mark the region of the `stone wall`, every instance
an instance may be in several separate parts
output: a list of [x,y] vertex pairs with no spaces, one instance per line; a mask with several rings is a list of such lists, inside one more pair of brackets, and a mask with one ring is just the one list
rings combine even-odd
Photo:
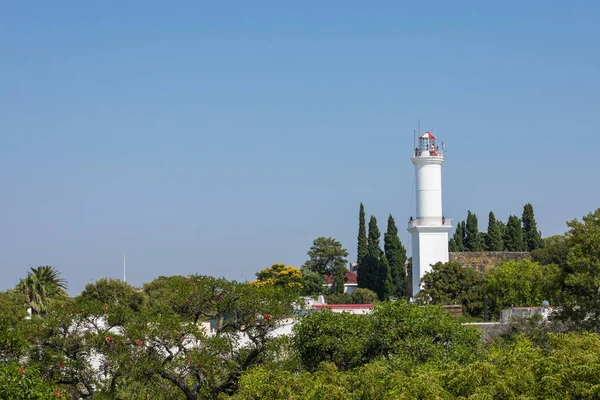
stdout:
[[531,259],[530,253],[526,252],[449,252],[449,260],[457,262],[464,266],[468,266],[479,272],[483,272],[492,268],[496,265],[508,261],[518,261],[526,259]]

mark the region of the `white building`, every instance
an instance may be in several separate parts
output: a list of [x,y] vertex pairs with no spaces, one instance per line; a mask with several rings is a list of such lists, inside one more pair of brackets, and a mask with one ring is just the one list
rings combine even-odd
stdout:
[[425,132],[419,139],[418,145],[411,160],[415,167],[416,177],[416,218],[410,218],[408,230],[412,235],[412,279],[413,297],[420,289],[420,281],[424,274],[431,270],[431,265],[440,262],[448,262],[448,233],[452,228],[451,220],[445,218],[442,211],[442,187],[441,168],[444,161],[444,150],[438,146],[436,137],[429,132]]

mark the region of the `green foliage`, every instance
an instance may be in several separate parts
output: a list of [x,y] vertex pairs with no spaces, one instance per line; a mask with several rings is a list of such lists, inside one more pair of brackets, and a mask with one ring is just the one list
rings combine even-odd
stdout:
[[360,264],[364,257],[368,254],[367,235],[366,231],[365,214],[364,207],[362,203],[360,204],[359,219],[359,228],[357,240],[358,241],[357,252],[357,263]]
[[324,279],[322,275],[311,270],[303,266],[300,271],[302,275],[302,284],[303,288],[301,292],[302,295],[311,296],[309,295],[321,294],[324,290]]
[[419,306],[403,301],[379,303],[369,317],[372,321],[374,334],[372,338],[377,353],[387,358],[395,357],[400,364],[396,367],[408,367],[432,361],[461,362],[472,359],[480,344],[480,333],[474,328],[461,326],[446,310],[438,306]]
[[380,247],[380,232],[377,225],[377,221],[375,217],[371,216],[369,224],[368,247],[368,252],[361,263],[359,263],[357,272],[358,286],[362,288],[366,288],[372,290],[378,294],[380,300],[387,299],[393,292],[393,284],[390,266],[386,259]]
[[484,292],[488,299],[490,315],[497,317],[503,309],[520,306],[529,306],[540,307],[543,301],[547,300],[554,305],[558,303],[559,292],[558,279],[560,275],[560,269],[555,265],[544,265],[526,260],[520,261],[508,261],[487,272],[485,276]]
[[441,307],[422,307],[403,301],[378,303],[370,315],[358,315],[325,311],[312,313],[303,318],[301,323],[294,327],[294,343],[305,367],[313,372],[321,362],[333,362],[339,369],[346,370],[355,368],[369,361],[382,357],[396,360],[398,368],[411,368],[417,365],[432,361],[465,361],[471,359],[480,343],[480,336],[477,330],[463,327]]
[[600,332],[600,208],[595,211],[584,216],[582,221],[574,220],[567,223],[570,229],[567,233],[567,245],[569,249],[564,275],[560,317],[575,328]]
[[102,278],[91,284],[87,284],[82,292],[78,297],[80,300],[88,302],[95,302],[106,305],[126,307],[135,312],[141,311],[146,302],[146,297],[142,291],[120,280]]
[[345,282],[345,275],[347,271],[347,270],[344,265],[340,265],[333,275],[333,281],[331,289],[332,292],[337,293],[344,293],[345,287],[344,288]]
[[426,273],[422,279],[422,288],[416,297],[417,301],[422,304],[430,303],[443,305],[458,304],[463,305],[463,311],[469,315],[474,316],[481,316],[483,309],[482,293],[483,287],[483,276],[469,267],[464,267],[459,263],[452,261],[453,262],[443,263],[439,262],[432,266],[431,271]]
[[526,249],[523,237],[523,231],[521,225],[521,220],[517,216],[511,215],[508,220],[504,233],[503,240],[506,251],[513,252],[518,252],[525,251]]
[[466,223],[465,240],[464,244],[465,246],[465,251],[469,251],[474,252],[482,251],[483,247],[482,240],[478,227],[478,222],[476,214],[472,213],[468,210],[468,215]]
[[40,378],[39,373],[35,367],[28,366],[22,367],[14,361],[9,363],[0,363],[0,399],[21,400],[51,400],[63,397],[60,387],[54,386]]
[[555,235],[543,239],[543,247],[531,251],[532,260],[546,265],[549,264],[553,264],[557,265],[562,269],[566,271],[567,265],[567,259],[569,251],[569,247],[566,240],[566,236],[562,235]]
[[41,314],[45,313],[49,303],[52,299],[66,296],[67,285],[65,280],[61,278],[58,270],[50,266],[40,266],[31,269],[26,278],[22,279],[17,286],[17,290],[25,296],[28,306],[31,307],[33,314]]
[[598,398],[600,387],[600,339],[598,335],[580,334],[551,334],[548,338],[548,346],[544,349],[538,347],[524,336],[516,336],[514,340],[506,341],[499,340],[486,350],[479,353],[477,358],[465,362],[445,361],[420,365],[410,370],[396,368],[393,359],[389,362],[381,360],[373,361],[351,371],[339,370],[329,363],[322,364],[318,370],[312,373],[304,372],[297,373],[289,371],[260,368],[251,371],[243,377],[236,399],[340,399],[358,400],[363,399],[381,400],[402,399],[541,399],[559,400],[592,399]]
[[0,360],[19,360],[28,348],[27,333],[27,323],[26,318],[28,314],[25,307],[25,299],[23,295],[15,291],[0,292]]
[[541,247],[543,243],[542,242],[541,233],[538,231],[536,222],[535,220],[533,206],[528,202],[524,207],[522,216],[523,232],[523,236],[524,246],[525,250],[530,252]]
[[378,297],[376,293],[368,289],[360,288],[356,288],[350,293],[332,293],[325,296],[326,304],[372,304],[378,301]]
[[400,298],[407,296],[407,276],[405,268],[406,258],[406,250],[402,244],[398,235],[398,229],[392,216],[388,216],[387,230],[384,236],[384,250],[385,256],[389,264],[390,268],[393,287],[390,295]]
[[486,242],[486,247],[488,251],[497,252],[504,250],[504,245],[502,237],[502,229],[500,225],[496,219],[494,213],[490,211],[489,215],[487,235],[485,236]]
[[372,331],[371,322],[369,318],[363,315],[358,315],[343,313],[335,313],[326,309],[320,312],[312,312],[302,318],[301,323],[294,326],[294,345],[299,354],[305,368],[310,371],[316,370],[321,362],[331,362],[341,369],[350,369],[361,365],[367,361],[371,354],[370,344]]
[[346,265],[346,258],[348,254],[347,250],[343,248],[341,243],[333,238],[327,237],[319,237],[313,241],[313,244],[311,248],[307,253],[309,259],[303,266],[322,275],[334,273],[336,271],[342,266]]
[[454,252],[462,252],[467,251],[465,246],[466,234],[466,226],[464,221],[458,223],[456,227],[455,232],[449,243],[449,251]]

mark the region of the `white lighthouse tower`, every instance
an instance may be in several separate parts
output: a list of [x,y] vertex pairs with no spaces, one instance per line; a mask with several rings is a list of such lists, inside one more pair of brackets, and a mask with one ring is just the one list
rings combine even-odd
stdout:
[[414,156],[411,160],[415,167],[416,173],[416,218],[410,218],[408,230],[412,235],[412,293],[413,297],[420,289],[420,281],[424,274],[431,270],[431,265],[440,262],[448,262],[448,233],[452,227],[451,220],[445,218],[442,211],[442,189],[441,168],[444,161],[444,149],[439,147],[435,136],[428,131],[419,137],[418,146],[414,152]]

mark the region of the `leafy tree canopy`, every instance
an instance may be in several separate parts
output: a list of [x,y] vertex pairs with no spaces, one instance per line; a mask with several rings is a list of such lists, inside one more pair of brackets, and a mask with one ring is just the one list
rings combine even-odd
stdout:
[[270,267],[262,270],[256,274],[257,280],[251,282],[251,285],[256,286],[261,286],[268,285],[277,286],[294,290],[299,290],[303,289],[303,279],[302,272],[298,269],[291,266],[285,266],[285,264],[277,263]]
[[347,250],[343,248],[341,243],[335,239],[330,237],[319,237],[313,241],[313,245],[307,253],[309,260],[302,266],[322,275],[333,273],[346,265],[346,258],[348,254]]

